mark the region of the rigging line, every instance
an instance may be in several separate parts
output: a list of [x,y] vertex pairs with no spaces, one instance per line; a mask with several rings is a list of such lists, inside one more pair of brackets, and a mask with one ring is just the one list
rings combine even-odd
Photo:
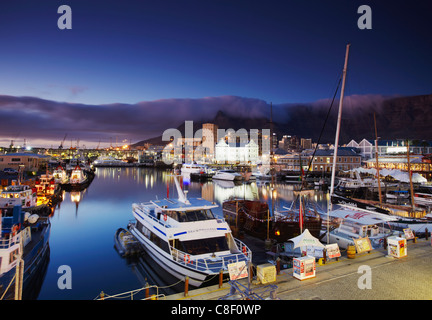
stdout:
[[[342,75],[340,75],[338,83],[332,99],[332,101],[329,107],[324,123],[319,136],[318,141],[316,145],[313,153],[311,158],[309,162],[308,169],[306,175],[307,175],[310,170],[312,163],[313,160],[319,144],[325,128],[327,122],[335,99],[342,80]],[[300,190],[301,192],[303,189],[304,185],[302,182]],[[300,194],[296,196],[298,198]]]

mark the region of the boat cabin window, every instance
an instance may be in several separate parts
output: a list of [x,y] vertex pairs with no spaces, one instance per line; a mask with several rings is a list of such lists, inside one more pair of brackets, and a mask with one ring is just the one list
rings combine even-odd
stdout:
[[197,221],[215,219],[215,218],[211,210],[207,209],[201,209],[203,210],[199,210],[187,211],[185,212],[181,211],[177,212],[178,218],[177,220],[180,222],[186,222]]
[[192,240],[186,241],[176,241],[175,244],[179,246],[177,249],[191,255],[197,255],[229,250],[227,240],[225,236],[218,237],[203,239]]

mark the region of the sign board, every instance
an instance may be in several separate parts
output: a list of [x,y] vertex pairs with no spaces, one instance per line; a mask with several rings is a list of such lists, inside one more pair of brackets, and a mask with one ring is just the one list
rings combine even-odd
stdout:
[[248,277],[248,268],[244,260],[240,262],[228,264],[228,270],[230,278],[230,280],[236,280]]
[[326,245],[327,255],[327,256],[329,259],[333,258],[337,258],[341,257],[341,255],[339,247],[337,243],[332,243],[334,244],[330,244]]
[[407,239],[398,237],[389,237],[388,240],[388,255],[397,258],[399,258],[407,256]]
[[293,276],[298,279],[301,280],[312,278],[316,276],[316,272],[315,259],[316,258],[307,256],[305,257],[297,258],[293,258]]
[[357,253],[369,252],[373,250],[370,240],[368,237],[363,238],[353,239],[354,241]]
[[405,238],[408,240],[414,239],[415,238],[413,232],[410,228],[405,228],[407,229],[403,229],[404,235],[405,233]]

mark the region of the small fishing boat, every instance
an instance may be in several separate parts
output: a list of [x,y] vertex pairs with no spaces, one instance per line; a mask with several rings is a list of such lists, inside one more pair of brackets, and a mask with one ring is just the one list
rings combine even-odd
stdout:
[[4,299],[13,299],[15,285],[12,284],[17,273],[17,269],[22,269],[20,282],[23,288],[22,297],[25,299],[32,292],[27,292],[30,288],[33,279],[37,276],[42,264],[46,263],[46,258],[49,253],[49,238],[51,225],[48,217],[42,217],[35,214],[30,215],[22,210],[21,206],[15,206],[0,210],[2,214],[0,226],[1,231],[0,238],[0,296]]
[[66,183],[67,183],[68,179],[66,170],[61,166],[60,165],[55,169],[53,171],[53,175],[55,183],[60,184],[60,185]]
[[67,182],[60,184],[62,188],[68,191],[74,190],[75,191],[79,190],[79,191],[84,189],[87,188],[92,181],[94,177],[94,173],[90,171],[82,169],[80,166],[76,166],[71,172],[71,173]]
[[116,232],[114,238],[114,243],[115,247],[120,255],[123,257],[124,256],[130,256],[138,254],[141,252],[141,247],[139,241],[127,230],[123,228],[119,228]]
[[31,187],[27,185],[10,185],[2,190],[0,197],[0,208],[5,208],[17,206],[22,206],[23,209],[28,209],[33,208],[37,206],[37,189]]

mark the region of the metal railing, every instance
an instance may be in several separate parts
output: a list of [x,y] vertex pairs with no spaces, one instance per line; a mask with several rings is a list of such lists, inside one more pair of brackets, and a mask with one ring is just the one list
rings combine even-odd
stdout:
[[179,263],[193,269],[198,270],[205,271],[218,272],[222,269],[226,269],[228,264],[232,263],[236,263],[241,261],[252,260],[252,251],[241,241],[235,238],[234,240],[238,249],[238,252],[231,253],[226,255],[194,259],[189,254],[170,246],[171,253],[174,260]]
[[[143,299],[138,299],[141,300],[157,300],[164,299],[165,301],[166,297],[165,294],[160,294],[159,291],[159,287],[154,285],[150,285],[152,286],[147,286],[142,288],[129,291],[113,295],[109,295],[105,293],[102,291],[95,300],[121,299],[125,299],[132,300],[140,293],[142,294],[142,291],[145,291],[145,296],[147,296]],[[152,289],[153,288],[157,289],[156,290],[156,294],[150,294],[150,289]]]
[[0,239],[0,249],[8,249],[13,246],[20,243],[21,241],[21,237],[19,234],[15,236],[10,235],[9,238]]

